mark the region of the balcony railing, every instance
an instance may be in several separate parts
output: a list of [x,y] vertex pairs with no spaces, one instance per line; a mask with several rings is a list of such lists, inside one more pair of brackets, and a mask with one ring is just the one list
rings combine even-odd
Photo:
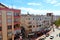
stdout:
[[19,14],[17,15],[13,15],[16,16],[21,16]]
[[14,16],[20,16],[19,13],[14,13]]

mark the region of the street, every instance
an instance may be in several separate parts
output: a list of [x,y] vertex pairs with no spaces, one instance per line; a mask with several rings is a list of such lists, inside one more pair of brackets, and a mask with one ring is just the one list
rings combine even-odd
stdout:
[[[60,32],[60,30],[55,28],[54,29],[55,31],[49,34],[51,35],[48,37],[47,36],[45,40],[60,40],[60,37],[58,35]],[[50,39],[50,36],[54,36],[54,38],[52,39]]]
[[[38,40],[42,38],[44,38],[44,40],[55,40],[60,40],[59,34],[60,32],[60,30],[55,27],[54,26],[54,30],[53,32],[53,27],[49,33],[48,31],[49,35],[47,38],[46,35],[42,35],[42,36],[37,38],[36,40]],[[53,38],[51,39],[51,36],[53,36]]]

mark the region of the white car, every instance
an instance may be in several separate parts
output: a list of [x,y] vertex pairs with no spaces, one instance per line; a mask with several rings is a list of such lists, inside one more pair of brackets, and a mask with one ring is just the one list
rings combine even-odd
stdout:
[[55,36],[50,36],[50,39],[53,39],[54,37]]

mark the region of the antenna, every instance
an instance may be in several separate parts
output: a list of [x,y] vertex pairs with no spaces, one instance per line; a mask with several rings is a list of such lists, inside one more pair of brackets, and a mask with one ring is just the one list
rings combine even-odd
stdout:
[[13,10],[13,0],[11,0],[11,7]]

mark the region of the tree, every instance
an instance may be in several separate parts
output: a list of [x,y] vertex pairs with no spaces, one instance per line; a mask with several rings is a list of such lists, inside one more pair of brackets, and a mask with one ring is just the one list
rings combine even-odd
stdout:
[[54,22],[54,23],[57,27],[60,26],[60,17],[59,19]]

